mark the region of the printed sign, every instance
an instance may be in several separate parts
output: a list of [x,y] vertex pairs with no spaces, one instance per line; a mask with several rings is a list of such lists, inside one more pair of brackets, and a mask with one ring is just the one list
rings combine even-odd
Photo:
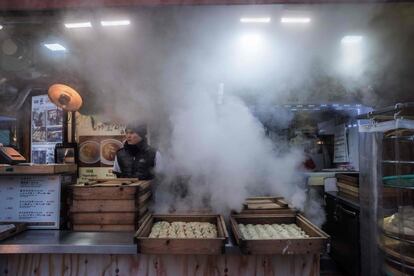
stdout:
[[125,131],[125,125],[120,124],[111,122],[102,122],[95,116],[90,116],[82,115],[77,112],[76,115],[76,120],[77,136],[111,136],[124,135]]
[[24,222],[29,224],[29,228],[36,229],[59,229],[60,215],[60,197],[61,191],[60,180],[60,176],[12,176],[0,178],[0,222]]
[[91,179],[108,179],[115,178],[115,176],[112,172],[112,167],[114,162],[116,151],[123,146],[123,142],[125,138],[125,126],[121,124],[109,122],[101,122],[97,116],[86,116],[77,112],[76,115],[76,128],[79,153],[79,174],[78,183],[84,183]]
[[334,150],[334,158],[333,162],[336,163],[340,163],[349,162],[349,158],[348,143],[347,134],[345,125],[340,125],[335,128],[334,145],[335,143]]
[[90,167],[86,167],[88,168],[79,168],[79,175],[78,182],[79,184],[88,182],[89,180],[94,179],[109,179],[116,178],[116,177],[112,172],[112,166],[111,168],[105,167],[107,168],[94,167],[96,168]]

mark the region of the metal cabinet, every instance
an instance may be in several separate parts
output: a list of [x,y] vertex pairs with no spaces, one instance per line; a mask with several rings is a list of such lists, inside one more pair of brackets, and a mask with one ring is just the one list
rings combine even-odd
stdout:
[[360,238],[359,215],[359,210],[356,204],[351,204],[335,192],[326,192],[325,197],[327,221],[323,228],[331,237],[331,243],[330,254],[332,258],[340,267],[351,275],[360,275]]

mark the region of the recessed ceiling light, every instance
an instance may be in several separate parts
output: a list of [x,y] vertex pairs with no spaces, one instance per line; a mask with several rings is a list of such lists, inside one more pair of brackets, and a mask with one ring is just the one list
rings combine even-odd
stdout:
[[345,36],[341,39],[341,43],[344,44],[356,44],[361,42],[362,40],[362,36],[358,35],[347,35],[349,36]]
[[271,18],[269,17],[242,17],[244,18],[240,18],[240,22],[243,23],[269,23],[271,22]]
[[66,51],[66,48],[60,44],[58,43],[48,43],[44,44],[45,47],[52,51]]
[[92,26],[91,22],[74,22],[70,23],[66,23],[64,24],[66,28],[88,28],[92,27]]
[[306,24],[311,22],[311,18],[307,17],[282,17],[281,19],[281,23],[288,24]]
[[106,21],[101,21],[101,25],[105,27],[108,26],[123,26],[130,25],[130,20],[115,20],[109,21],[110,20]]

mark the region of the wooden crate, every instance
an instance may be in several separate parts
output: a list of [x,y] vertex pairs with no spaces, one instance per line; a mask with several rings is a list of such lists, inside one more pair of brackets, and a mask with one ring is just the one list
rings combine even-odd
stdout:
[[350,174],[342,173],[338,173],[336,174],[337,182],[339,182],[343,183],[356,187],[360,186],[359,185],[359,174]]
[[350,196],[358,200],[359,196],[359,174],[336,173],[338,191],[342,194],[346,194],[346,196]]
[[[224,253],[225,244],[228,238],[227,230],[222,215],[216,215],[198,214],[196,215],[180,214],[162,215],[159,214],[155,215],[150,215],[140,227],[135,235],[135,241],[137,245],[138,253],[149,254],[189,254],[216,255]],[[189,222],[209,222],[216,225],[218,233],[218,238],[205,238],[201,239],[193,238],[150,238],[148,237],[155,222],[162,221],[172,222],[176,221]]]
[[[230,219],[232,231],[236,241],[240,248],[243,254],[253,254],[257,255],[278,254],[286,255],[295,254],[312,254],[324,252],[329,236],[301,215],[289,214],[261,215],[233,214]],[[239,223],[246,224],[287,224],[294,223],[298,226],[310,236],[309,238],[287,239],[277,239],[247,240],[242,238],[238,226]]]
[[152,195],[150,187],[152,181],[139,181],[135,179],[114,179],[112,180],[94,180],[88,183],[81,185],[72,185],[70,188],[69,206],[70,229],[78,231],[133,231],[137,230],[143,217],[148,213],[148,206]]
[[359,198],[359,188],[357,187],[352,186],[344,183],[338,182],[337,181],[337,185],[339,192],[341,192],[354,197]]
[[296,209],[289,208],[288,203],[284,201],[283,197],[250,197],[246,199],[244,205],[243,203],[243,208],[241,212],[243,214],[292,214],[296,213]]

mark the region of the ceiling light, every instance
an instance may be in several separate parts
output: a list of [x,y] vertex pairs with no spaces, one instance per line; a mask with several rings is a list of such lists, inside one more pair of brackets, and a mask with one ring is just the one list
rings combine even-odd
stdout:
[[130,25],[130,21],[128,20],[118,20],[114,21],[101,21],[101,25],[104,26],[121,26]]
[[294,24],[297,23],[302,24],[306,24],[311,22],[311,18],[307,17],[282,17],[281,19],[281,23],[289,24],[290,23]]
[[0,30],[4,29],[3,28],[3,25],[0,25]]
[[342,44],[353,44],[360,43],[362,40],[362,36],[352,35],[348,36],[344,36],[341,41]]
[[64,24],[66,28],[88,28],[92,27],[92,26],[91,22],[75,22],[71,23],[66,23]]
[[271,18],[269,17],[242,17],[244,18],[240,18],[240,22],[243,23],[269,23],[271,22]]
[[58,43],[52,43],[48,44],[44,44],[45,47],[52,51],[66,51],[66,48],[60,44]]

